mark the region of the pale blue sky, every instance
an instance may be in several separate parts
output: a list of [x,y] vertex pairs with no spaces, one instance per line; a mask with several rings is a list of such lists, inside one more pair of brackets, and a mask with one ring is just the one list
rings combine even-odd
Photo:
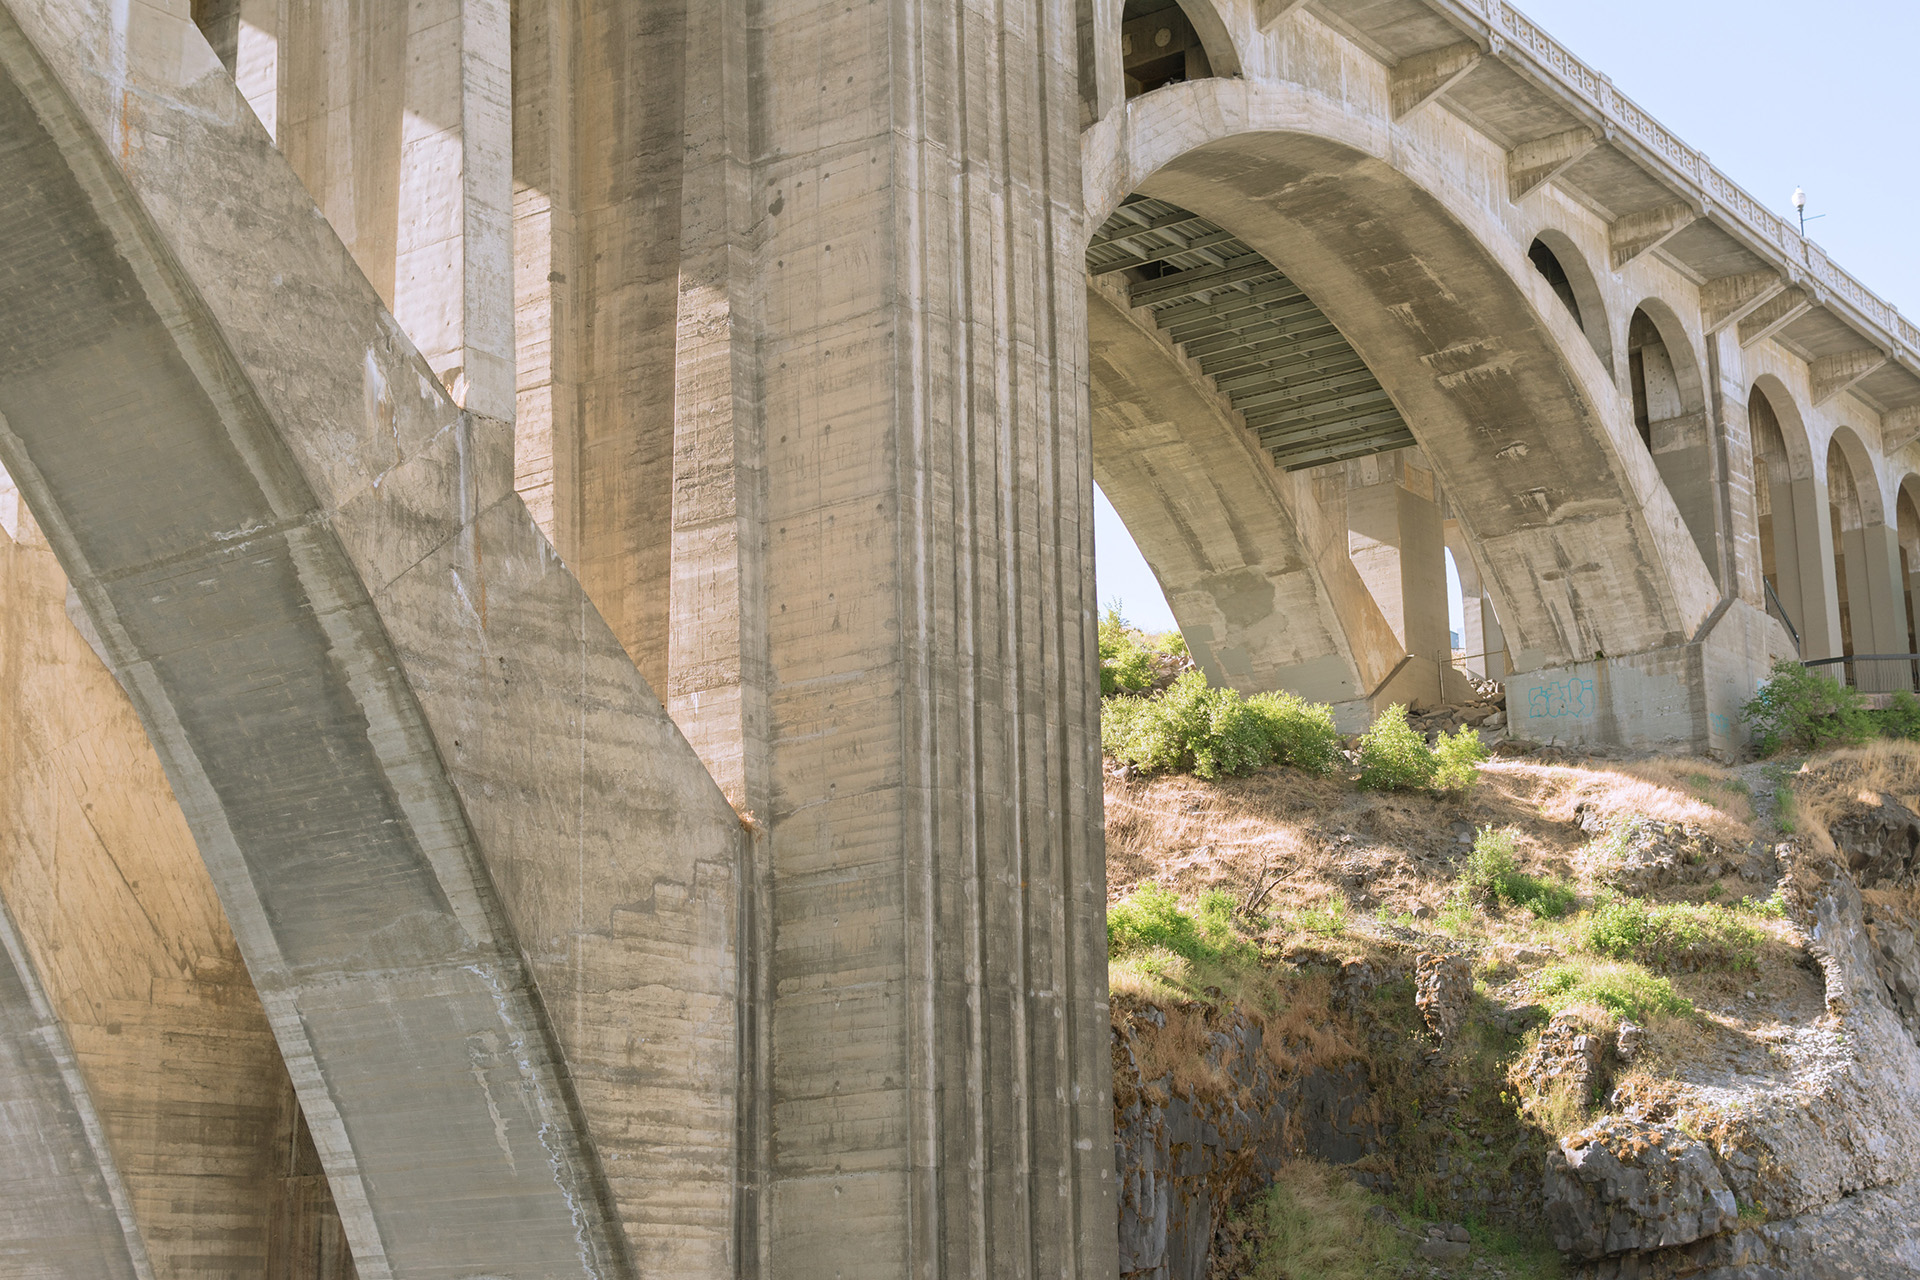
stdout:
[[[1808,224],[1808,233],[1838,262],[1911,318],[1920,318],[1920,104],[1913,58],[1920,49],[1920,4],[1912,0],[1604,0],[1527,0],[1520,8],[1754,195],[1789,217],[1795,185],[1809,192],[1808,213],[1827,215]],[[1128,618],[1153,630],[1175,625],[1157,585],[1111,506],[1097,496],[1098,590],[1102,602],[1121,601]]]

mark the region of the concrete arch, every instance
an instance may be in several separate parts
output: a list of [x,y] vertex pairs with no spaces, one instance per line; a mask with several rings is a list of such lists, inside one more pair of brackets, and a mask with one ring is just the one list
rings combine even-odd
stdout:
[[1795,479],[1809,478],[1815,474],[1814,457],[1811,440],[1804,415],[1790,390],[1777,375],[1766,373],[1755,378],[1749,388],[1749,401],[1756,394],[1763,396],[1779,432],[1790,476]]
[[[117,678],[136,706],[193,830],[295,1083],[362,1277],[470,1274],[730,1274],[735,1166],[740,822],[513,493],[509,433],[453,405],[215,63],[98,63],[118,34],[109,6],[0,11],[0,331],[0,456],[57,553]],[[109,146],[137,83],[144,121],[169,147]],[[159,47],[205,51],[181,16],[137,13]],[[276,324],[290,295],[303,299],[298,330]],[[237,246],[272,246],[272,261],[236,262]],[[648,1124],[675,1115],[671,1143]]]
[[[1842,651],[1848,654],[1906,654],[1909,637],[1907,591],[1901,565],[1898,520],[1891,520],[1871,452],[1852,429],[1844,425],[1835,430],[1828,444],[1829,480],[1838,557],[1835,574],[1842,622]],[[1853,680],[1860,688],[1883,691],[1913,687],[1910,664],[1883,660],[1854,663]]]
[[[1220,11],[1216,0],[1174,0],[1175,4],[1185,15],[1201,42],[1214,76],[1235,78],[1242,75],[1242,60],[1230,27]],[[1123,23],[1127,0],[1114,0],[1114,7]],[[1116,23],[1109,38],[1117,39],[1119,27]]]
[[1612,374],[1615,369],[1613,333],[1605,298],[1585,254],[1571,238],[1557,228],[1541,227],[1533,238],[1548,249],[1565,273],[1568,285],[1578,306],[1580,326],[1604,367]]
[[1449,201],[1446,175],[1423,167],[1417,154],[1389,147],[1387,126],[1302,86],[1207,81],[1173,86],[1127,105],[1085,135],[1088,226],[1097,225],[1134,189],[1198,212],[1260,250],[1304,290],[1365,358],[1439,469],[1450,500],[1478,544],[1519,670],[1679,644],[1699,626],[1717,594],[1702,557],[1650,460],[1630,436],[1631,421],[1590,343],[1515,244],[1463,196]]
[[1836,454],[1845,459],[1857,510],[1853,515],[1863,524],[1879,525],[1890,523],[1887,518],[1887,502],[1881,488],[1873,451],[1852,428],[1843,425],[1836,428],[1829,438],[1828,454],[1830,459]]

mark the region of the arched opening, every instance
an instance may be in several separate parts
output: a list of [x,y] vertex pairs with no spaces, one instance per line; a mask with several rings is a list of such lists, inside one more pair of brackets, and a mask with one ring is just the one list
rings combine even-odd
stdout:
[[1856,687],[1881,692],[1912,687],[1912,676],[1905,656],[1910,637],[1904,573],[1901,569],[1897,517],[1890,525],[1870,452],[1850,429],[1842,427],[1832,437],[1828,450],[1829,510],[1833,538],[1834,572],[1841,625],[1841,653],[1859,660],[1847,664]]
[[[1565,350],[1538,318],[1542,291],[1503,262],[1422,183],[1368,152],[1373,135],[1327,120],[1337,137],[1299,130],[1299,104],[1286,94],[1249,86],[1227,133],[1217,132],[1226,86],[1218,79],[1168,87],[1128,112],[1127,152],[1089,204],[1099,223],[1088,258],[1095,298],[1170,348],[1175,368],[1291,476],[1307,471],[1319,516],[1297,518],[1305,567],[1321,574],[1330,611],[1293,614],[1294,630],[1318,618],[1348,624],[1343,601],[1362,596],[1351,612],[1386,620],[1346,555],[1325,554],[1350,531],[1320,471],[1375,431],[1418,432],[1373,452],[1417,444],[1437,492],[1471,531],[1470,549],[1507,645],[1525,669],[1658,649],[1695,630],[1719,595],[1700,552],[1625,411],[1615,420],[1603,410],[1618,393],[1605,373]],[[1095,342],[1095,474],[1158,569],[1161,554],[1209,561],[1241,535],[1225,516],[1219,546],[1192,531],[1192,512],[1219,504],[1204,490],[1224,473],[1177,476],[1163,445],[1179,424],[1145,433],[1135,387],[1145,363],[1114,359],[1115,393],[1105,393],[1104,342]],[[1140,249],[1122,252],[1107,219],[1125,209],[1154,223],[1178,210],[1229,233],[1269,265],[1187,261],[1149,281]],[[1371,385],[1342,388],[1324,353],[1305,349],[1323,324]],[[1142,473],[1142,519],[1104,469],[1121,463]],[[1131,457],[1102,453],[1107,424],[1140,440]],[[1184,629],[1182,570],[1160,572]],[[1358,641],[1345,665],[1350,688],[1362,684]],[[1269,337],[1290,347],[1264,359],[1255,348]],[[1377,396],[1380,421],[1358,419]],[[1211,605],[1224,615],[1229,593],[1216,591]],[[1576,288],[1583,330],[1592,317]],[[1123,284],[1123,268],[1141,268],[1141,278]],[[1300,400],[1325,395],[1324,409]]]
[[1800,607],[1797,572],[1792,573],[1794,605],[1786,604],[1787,587],[1782,574],[1793,570],[1794,540],[1792,533],[1791,465],[1780,423],[1765,392],[1756,387],[1749,397],[1748,412],[1764,602],[1768,612],[1783,624],[1798,650],[1801,646],[1805,611]]
[[1221,75],[1238,75],[1238,61],[1226,26],[1205,0],[1190,5],[1178,0],[1127,0],[1123,12],[1121,32],[1121,59],[1124,72],[1126,97],[1132,98],[1169,85]]
[[1702,382],[1680,322],[1657,303],[1647,303],[1634,311],[1628,330],[1628,369],[1634,425],[1710,571],[1718,581],[1723,572],[1718,537],[1720,520],[1715,488],[1716,467],[1711,427],[1705,409]]
[[1543,230],[1532,242],[1528,251],[1529,262],[1545,280],[1579,326],[1611,377],[1613,371],[1611,332],[1602,294],[1583,255],[1568,237],[1555,230]]

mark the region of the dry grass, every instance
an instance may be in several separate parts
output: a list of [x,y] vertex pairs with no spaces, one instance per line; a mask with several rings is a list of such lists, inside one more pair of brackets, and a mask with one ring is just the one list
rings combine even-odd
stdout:
[[1539,767],[1516,762],[1490,766],[1515,776],[1517,786],[1532,777],[1532,798],[1549,820],[1574,823],[1576,806],[1587,802],[1605,817],[1640,815],[1659,821],[1690,823],[1725,842],[1743,844],[1752,838],[1752,803],[1731,771],[1709,760],[1653,758],[1622,764],[1597,764]]
[[[1167,1078],[1175,1092],[1191,1097],[1201,1092],[1218,1093],[1232,1089],[1232,1082],[1223,1065],[1210,1051],[1211,1043],[1204,1008],[1190,1003],[1159,1005],[1166,1026],[1157,1028],[1144,1021],[1136,1021],[1133,1030],[1142,1081],[1151,1083]],[[1115,1018],[1124,1016],[1116,1004]]]
[[1740,845],[1752,838],[1751,803],[1728,770],[1707,760],[1649,760],[1627,763],[1544,764],[1511,758],[1487,763],[1476,791],[1459,801],[1409,793],[1360,792],[1342,781],[1275,767],[1246,778],[1207,783],[1179,776],[1107,782],[1106,799],[1109,896],[1115,901],[1149,879],[1191,898],[1207,888],[1225,888],[1243,902],[1271,886],[1262,908],[1270,912],[1348,897],[1358,915],[1384,906],[1391,913],[1443,909],[1468,848],[1458,837],[1484,825],[1512,829],[1519,871],[1561,879],[1575,878],[1571,851],[1587,839],[1575,826],[1574,807],[1588,801],[1607,816],[1633,814],[1694,824],[1718,839]]
[[1877,806],[1884,795],[1912,808],[1920,809],[1920,744],[1903,740],[1878,739],[1860,746],[1845,748],[1811,759],[1789,779],[1795,802],[1796,827],[1823,852],[1833,852],[1828,827],[1846,812],[1861,805]]

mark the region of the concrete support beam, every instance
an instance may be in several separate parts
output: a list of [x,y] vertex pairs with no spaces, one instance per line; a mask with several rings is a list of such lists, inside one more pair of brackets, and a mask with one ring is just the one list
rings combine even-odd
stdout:
[[282,149],[387,305],[460,405],[505,424],[513,420],[515,385],[513,305],[511,63],[509,0],[458,0],[402,6],[365,6],[345,0],[285,5],[276,48],[279,80],[275,132]]
[[298,1280],[340,1280],[351,1273],[338,1216],[303,1130],[288,1073],[208,872],[137,713],[97,653],[84,612],[30,514],[20,511],[0,534],[0,705],[7,708],[7,733],[0,745],[0,898],[79,1071],[156,1275],[176,1280],[283,1274],[273,1260],[294,1254],[313,1264]]
[[[697,278],[734,296],[691,311],[734,328],[699,342],[701,376],[679,381],[678,424],[707,423],[674,465],[734,486],[737,504],[675,506],[680,532],[715,531],[710,565],[735,565],[767,658],[765,843],[755,847],[769,884],[764,978],[768,1141],[739,1176],[761,1185],[772,1276],[1106,1277],[1118,1270],[1103,911],[1083,227],[1067,194],[1081,191],[1075,34],[1055,0],[830,6],[781,0],[700,39],[734,64],[706,67],[687,95],[729,97],[721,118],[689,112],[687,130],[715,149],[690,158],[683,246],[707,246]],[[675,637],[686,653],[739,652],[722,608],[711,630]],[[774,49],[833,50],[831,76],[816,57],[762,57]],[[745,735],[752,718],[719,698],[724,722]],[[752,166],[742,187],[723,155]]]
[[1285,17],[1303,5],[1306,0],[1258,0],[1256,19],[1261,32],[1273,32]]
[[1389,74],[1390,111],[1394,120],[1400,120],[1439,96],[1468,75],[1478,66],[1484,54],[1480,47],[1470,42],[1461,42],[1434,50],[1409,56],[1392,68]]
[[1808,312],[1813,306],[1812,299],[1804,290],[1794,287],[1783,290],[1752,310],[1738,325],[1739,342],[1743,348],[1749,348],[1770,337]]
[[[1406,653],[1431,664],[1437,678],[1451,667],[1451,657],[1444,557],[1446,546],[1441,505],[1432,474],[1418,450],[1402,450],[1345,464],[1351,557]],[[1422,697],[1430,702],[1445,696],[1438,683]]]
[[1598,145],[1599,137],[1592,129],[1581,127],[1521,143],[1508,152],[1509,197],[1517,202],[1546,184],[1568,167],[1587,155]]
[[1887,364],[1890,358],[1885,352],[1868,348],[1819,357],[1810,362],[1810,378],[1812,389],[1812,401],[1815,406],[1823,405]]
[[1807,659],[1842,656],[1842,634],[1839,611],[1831,517],[1826,482],[1815,476],[1772,485],[1772,519],[1780,602],[1797,627],[1801,642],[1801,657]]
[[78,0],[60,7],[0,4],[0,282],[1,454],[53,543],[172,777],[295,1080],[362,1276],[734,1274],[742,825],[512,491],[512,443],[495,423],[453,405],[185,20],[147,7]]
[[[1904,575],[1901,571],[1897,528],[1885,525],[1872,525],[1846,531],[1843,536],[1842,558],[1847,579],[1848,608],[1851,616],[1853,648],[1857,654],[1903,654],[1909,652]],[[1858,664],[1855,679],[1861,689],[1883,692],[1913,687],[1911,667],[1906,663],[1875,662]]]
[[1759,308],[1774,300],[1788,288],[1787,279],[1774,272],[1763,271],[1718,277],[1707,281],[1701,288],[1701,302],[1704,328],[1710,336],[1744,320]]
[[1614,221],[1610,229],[1610,253],[1612,269],[1619,271],[1644,254],[1657,247],[1699,218],[1699,211],[1687,204],[1677,202],[1653,209],[1621,216]]

